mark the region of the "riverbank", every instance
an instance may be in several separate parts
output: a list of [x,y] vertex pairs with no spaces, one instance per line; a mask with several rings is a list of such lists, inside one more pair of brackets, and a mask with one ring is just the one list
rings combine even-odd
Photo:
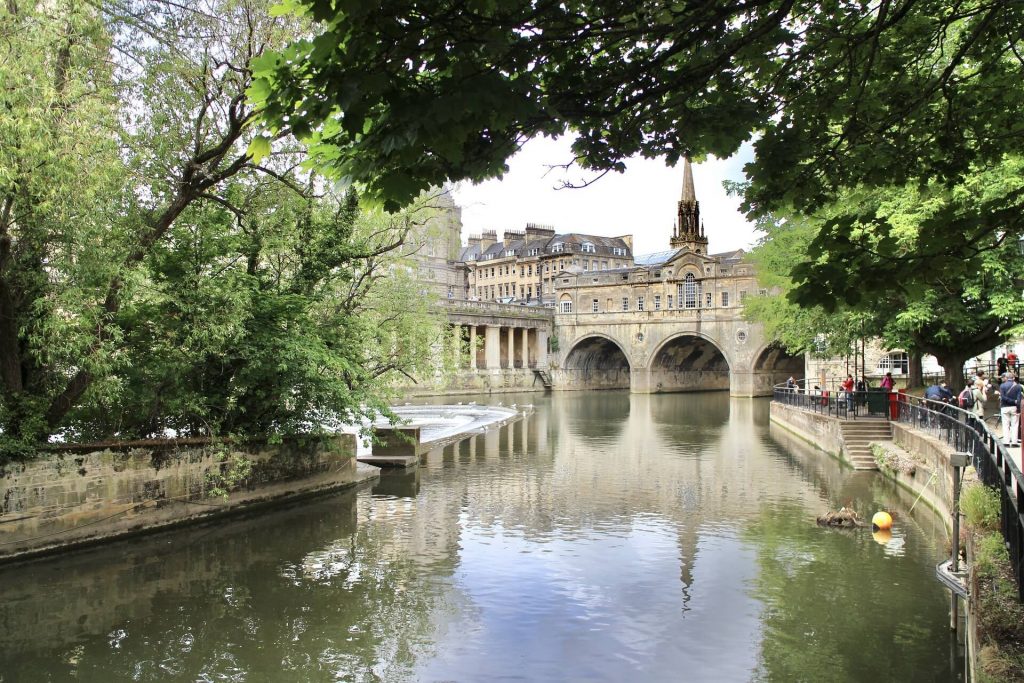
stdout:
[[355,460],[356,438],[352,435],[342,434],[315,440],[287,440],[282,444],[217,442],[210,440],[127,442],[94,447],[83,445],[55,452],[46,458],[6,466],[0,472],[0,562],[14,561],[67,550],[305,497],[334,492],[379,477],[376,468],[360,465]]

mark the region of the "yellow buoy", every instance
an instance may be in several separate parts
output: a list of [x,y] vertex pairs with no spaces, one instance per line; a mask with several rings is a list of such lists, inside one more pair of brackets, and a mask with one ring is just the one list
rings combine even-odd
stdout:
[[873,539],[879,544],[884,546],[888,544],[892,539],[892,534],[891,530],[887,529],[884,530],[881,529],[873,531]]
[[893,521],[891,516],[889,513],[882,511],[878,511],[872,518],[872,525],[874,529],[887,530],[891,529]]

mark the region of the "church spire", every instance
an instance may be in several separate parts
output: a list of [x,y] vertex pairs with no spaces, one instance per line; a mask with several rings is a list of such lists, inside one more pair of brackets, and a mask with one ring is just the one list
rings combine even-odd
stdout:
[[684,161],[684,168],[683,183],[681,197],[681,202],[696,203],[696,198],[693,180],[690,156],[687,154]]
[[682,193],[678,206],[678,220],[670,242],[671,247],[675,249],[685,247],[699,254],[707,254],[708,240],[704,232],[704,227],[700,217],[699,203],[696,198],[690,157],[688,153],[684,160]]

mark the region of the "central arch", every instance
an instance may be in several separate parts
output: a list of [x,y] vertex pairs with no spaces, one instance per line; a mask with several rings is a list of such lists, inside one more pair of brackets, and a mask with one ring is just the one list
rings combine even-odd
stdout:
[[651,377],[650,385],[655,392],[726,391],[730,389],[730,366],[723,352],[710,340],[697,335],[684,333],[673,337],[665,341],[654,354],[650,368]]
[[630,385],[630,366],[628,358],[619,344],[611,338],[599,335],[587,335],[576,341],[566,356],[561,372],[563,381],[560,383],[563,388],[579,390],[588,389],[628,389]]

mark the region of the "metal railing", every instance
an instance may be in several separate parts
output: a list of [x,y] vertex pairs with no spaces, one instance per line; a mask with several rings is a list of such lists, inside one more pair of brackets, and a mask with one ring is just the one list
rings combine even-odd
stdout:
[[835,384],[830,384],[824,389],[817,386],[807,389],[798,385],[791,388],[781,385],[774,387],[773,396],[775,401],[807,410],[844,419],[854,419],[867,416],[885,416],[889,410],[889,391],[873,388],[865,390],[844,391]]
[[[1024,496],[1024,477],[1009,451],[981,417],[954,405],[899,393],[894,401],[890,398],[888,415],[890,420],[902,423],[924,432],[949,445],[953,451],[968,453],[982,483],[998,491],[1001,502],[1001,528],[1017,584],[1019,600],[1024,601],[1024,518],[1021,507]],[[847,417],[850,413],[837,404],[846,403],[846,398],[826,397],[778,385],[774,389],[774,400],[787,405],[839,417]]]

